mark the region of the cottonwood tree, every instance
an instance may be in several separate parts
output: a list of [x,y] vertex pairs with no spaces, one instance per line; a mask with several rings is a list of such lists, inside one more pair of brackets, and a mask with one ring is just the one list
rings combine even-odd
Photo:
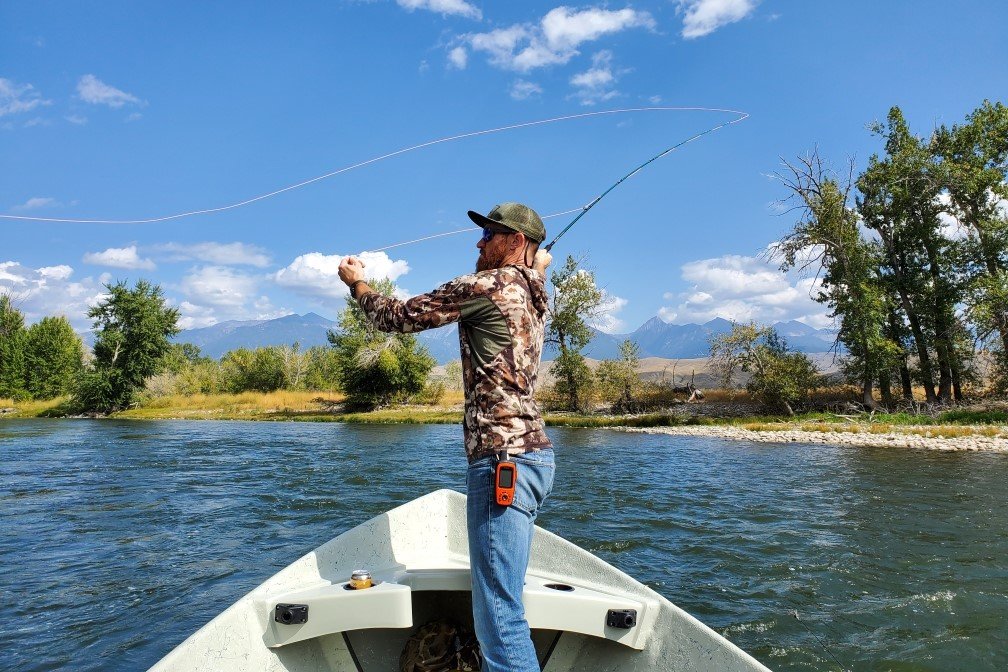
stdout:
[[551,276],[553,291],[549,303],[545,342],[558,347],[558,355],[552,366],[552,372],[556,381],[555,390],[568,410],[581,411],[587,408],[593,381],[593,375],[585,360],[582,351],[592,339],[593,333],[588,323],[599,316],[603,297],[602,292],[596,285],[594,273],[579,267],[579,262],[572,256],[568,256],[564,266],[554,271]]
[[169,339],[180,331],[178,324],[179,310],[166,306],[161,287],[140,279],[132,289],[124,281],[106,285],[107,296],[89,310],[88,315],[93,321],[93,328],[97,336],[91,366],[78,379],[74,395],[82,410],[109,412],[125,408],[132,403],[135,394],[143,388],[145,379],[160,372],[164,366],[164,358],[170,349]]
[[816,383],[818,373],[814,364],[804,353],[789,351],[785,342],[772,327],[751,322],[746,324],[734,324],[730,333],[710,336],[710,364],[713,371],[720,376],[722,385],[727,388],[733,387],[738,372],[750,373],[750,378],[746,385],[747,391],[768,406],[784,411],[789,416],[794,415],[793,405],[805,398]]
[[27,328],[25,336],[25,387],[32,397],[38,399],[50,399],[72,392],[74,382],[83,370],[84,346],[67,319],[61,316],[55,317],[48,316]]
[[0,398],[24,398],[27,394],[25,387],[25,342],[26,334],[23,314],[14,305],[9,294],[0,294]]
[[276,346],[267,346],[253,349],[241,348],[229,351],[222,357],[220,366],[225,389],[233,393],[239,393],[245,391],[272,392],[284,387],[287,382],[284,349]]
[[[883,263],[880,270],[888,279],[911,331],[927,401],[952,401],[953,391],[961,399],[960,378],[962,369],[952,342],[958,326],[955,307],[962,295],[953,266],[952,241],[941,233],[940,213],[944,210],[939,198],[945,181],[941,170],[936,167],[931,144],[911,134],[900,109],[893,107],[885,124],[877,124],[873,130],[885,140],[885,158],[874,155],[856,183],[862,196],[858,199],[858,210],[866,226],[877,232],[882,243]],[[936,368],[938,376],[938,392],[934,391]],[[932,361],[932,345],[936,357]]]
[[991,336],[999,342],[1003,382],[1008,383],[1008,208],[1004,207],[1008,199],[1008,107],[985,100],[967,119],[966,124],[939,127],[934,138],[935,154],[942,164],[951,213],[967,233],[961,256],[964,274],[968,277],[965,300],[982,342]]
[[813,299],[830,307],[830,315],[839,321],[838,339],[849,353],[846,370],[860,384],[862,404],[874,409],[873,387],[877,376],[884,396],[891,396],[888,391],[889,371],[897,365],[900,349],[886,334],[887,318],[885,290],[880,284],[878,275],[879,257],[877,246],[862,235],[858,215],[852,207],[853,161],[843,181],[825,165],[816,151],[793,162],[783,161],[786,170],[775,175],[791,193],[787,199],[800,214],[792,229],[771,249],[770,257],[780,262],[781,272],[796,269],[820,278],[820,288]]
[[[436,363],[424,346],[420,345],[413,334],[383,333],[373,326],[355,300],[348,296],[345,308],[338,317],[339,331],[328,331],[328,339],[336,353],[335,371],[339,387],[343,390],[350,405],[368,408],[404,401],[422,391],[430,371]],[[371,283],[372,289],[388,297],[393,294],[395,287],[391,280],[384,279]]]

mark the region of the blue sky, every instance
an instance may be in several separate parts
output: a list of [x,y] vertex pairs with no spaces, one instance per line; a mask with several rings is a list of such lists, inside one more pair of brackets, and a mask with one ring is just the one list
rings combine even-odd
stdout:
[[[69,219],[145,219],[236,203],[412,144],[465,132],[589,111],[652,106],[698,106],[745,110],[751,118],[705,137],[654,164],[611,193],[556,246],[555,254],[581,257],[607,292],[606,330],[628,332],[653,315],[681,324],[712,319],[803,320],[817,327],[827,325],[823,309],[808,298],[812,279],[784,276],[757,255],[793,222],[773,205],[786,194],[770,177],[781,161],[815,147],[838,167],[853,156],[861,167],[880,144],[865,128],[899,104],[917,133],[961,120],[985,98],[1004,101],[1008,86],[1008,49],[1003,48],[1008,2],[701,0],[592,4],[426,0],[298,3],[70,3],[37,1],[0,3],[0,214]],[[229,211],[150,224],[79,224],[0,219],[0,291],[11,291],[31,322],[47,314],[64,314],[80,329],[87,328],[86,311],[108,280],[148,278],[161,284],[188,327],[314,311],[335,318],[346,292],[335,273],[340,256],[470,226],[464,212],[512,199],[527,203],[544,215],[582,206],[637,164],[670,145],[732,117],[715,112],[649,112],[588,118],[446,143],[377,163]],[[476,234],[465,233],[367,256],[371,269],[392,276],[406,294],[416,294],[474,268]],[[553,233],[570,220],[568,216],[546,221]]]

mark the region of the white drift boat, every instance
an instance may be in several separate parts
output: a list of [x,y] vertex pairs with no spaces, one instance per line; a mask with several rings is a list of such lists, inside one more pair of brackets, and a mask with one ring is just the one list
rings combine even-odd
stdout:
[[[450,620],[471,631],[472,623],[464,496],[452,490],[439,490],[378,516],[342,534],[286,567],[201,628],[151,668],[154,672],[263,670],[297,672],[398,672],[400,656],[412,633],[431,620]],[[537,527],[535,531],[523,602],[543,671],[655,671],[678,670],[726,672],[768,669],[690,615],[645,586],[572,543]],[[372,587],[353,591],[347,582],[357,568],[368,568],[376,584]]]

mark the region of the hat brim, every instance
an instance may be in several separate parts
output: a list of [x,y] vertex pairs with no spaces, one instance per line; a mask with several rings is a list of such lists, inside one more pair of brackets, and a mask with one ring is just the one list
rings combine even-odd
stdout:
[[476,224],[481,227],[503,232],[518,232],[503,223],[489,218],[476,211],[469,210],[467,213],[470,219]]

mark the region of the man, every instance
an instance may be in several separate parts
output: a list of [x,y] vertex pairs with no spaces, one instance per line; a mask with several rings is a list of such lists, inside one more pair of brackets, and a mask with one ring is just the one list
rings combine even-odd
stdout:
[[[382,331],[415,332],[458,321],[465,396],[464,437],[469,466],[467,473],[467,522],[471,568],[474,624],[484,658],[484,670],[491,672],[536,672],[540,669],[523,609],[522,594],[535,518],[553,483],[555,457],[534,397],[543,343],[547,298],[544,274],[553,257],[538,248],[547,235],[541,219],[531,208],[517,203],[502,203],[485,216],[469,210],[468,216],[483,229],[475,274],[461,276],[428,293],[402,301],[375,293],[364,279],[364,263],[353,257],[341,261],[339,274],[371,322]],[[495,503],[493,477],[497,461],[506,456],[517,464],[517,479],[513,503],[507,507]]]

